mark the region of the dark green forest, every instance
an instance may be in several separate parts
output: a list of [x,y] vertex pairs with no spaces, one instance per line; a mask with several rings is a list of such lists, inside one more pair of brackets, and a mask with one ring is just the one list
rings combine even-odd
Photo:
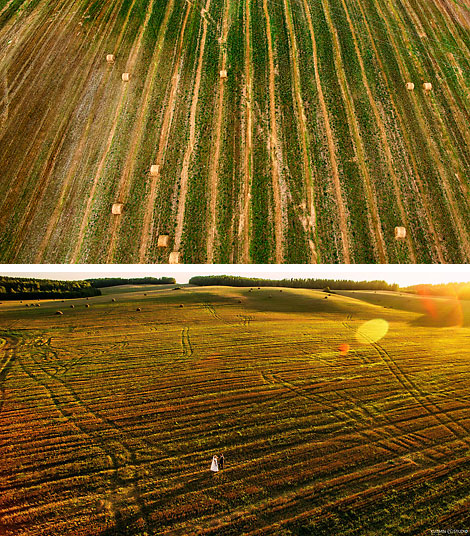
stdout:
[[175,284],[176,282],[175,278],[169,277],[163,277],[159,278],[151,277],[143,277],[141,278],[101,278],[87,279],[86,281],[92,284],[96,288],[103,288],[116,286],[123,285],[156,285]]
[[347,290],[384,290],[395,291],[399,288],[397,284],[389,284],[384,281],[360,281],[325,279],[302,278],[275,280],[224,275],[217,275],[213,276],[196,276],[190,279],[189,283],[194,285],[203,286],[210,286],[214,285],[242,287],[252,286],[257,287],[278,287],[295,288],[318,289]]
[[101,295],[101,291],[93,286],[90,282],[84,281],[61,281],[44,279],[26,278],[0,276],[0,300],[37,299],[72,298],[88,297]]

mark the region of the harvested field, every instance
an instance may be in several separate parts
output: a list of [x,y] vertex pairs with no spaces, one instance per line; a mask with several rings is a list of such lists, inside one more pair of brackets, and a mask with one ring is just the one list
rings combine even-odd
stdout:
[[[470,263],[470,41],[468,0],[244,0],[204,1],[172,0],[54,0],[2,1],[0,7],[0,262],[167,263],[168,253],[157,245],[159,235],[169,235],[169,248],[180,253],[180,262],[399,263]],[[114,219],[107,208],[119,199],[126,207],[121,217]],[[395,241],[394,228],[407,228],[406,240]]]
[[[417,297],[387,292],[346,292],[327,296],[320,291],[205,287],[183,287],[179,290],[134,287],[103,289],[103,296],[90,298],[91,308],[85,309],[85,299],[66,300],[62,316],[56,316],[57,302],[44,300],[38,310],[15,302],[0,304],[0,533],[6,535],[148,535],[329,534],[354,535],[429,534],[431,529],[465,529],[470,521],[470,392],[469,381],[470,305],[434,299],[432,325],[426,323],[428,304]],[[213,476],[209,470],[212,455],[225,453],[226,467]],[[366,327],[379,323],[389,330],[380,340]],[[451,313],[458,304],[460,315]]]

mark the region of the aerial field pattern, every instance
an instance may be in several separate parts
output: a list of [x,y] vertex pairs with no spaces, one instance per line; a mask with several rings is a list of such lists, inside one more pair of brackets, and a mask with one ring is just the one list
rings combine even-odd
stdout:
[[[0,0],[0,262],[167,263],[172,252],[172,262],[407,263],[470,262],[470,5],[468,0],[40,0]],[[407,234],[396,240],[395,227],[403,227]],[[112,213],[112,204],[120,204],[119,212]]]
[[[225,535],[425,535],[432,529],[466,529],[470,521],[470,389],[469,384],[470,306],[439,298],[424,302],[418,297],[385,292],[353,292],[331,295],[314,290],[226,288],[163,290],[150,287],[104,290],[104,295],[87,299],[44,301],[37,308],[14,302],[0,305],[0,534],[5,535]],[[212,455],[225,453],[226,467],[216,475],[209,471]]]

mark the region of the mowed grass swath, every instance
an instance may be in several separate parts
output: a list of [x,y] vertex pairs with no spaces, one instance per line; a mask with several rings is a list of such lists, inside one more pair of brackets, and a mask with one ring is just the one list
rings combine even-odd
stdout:
[[[4,262],[169,262],[203,262],[470,262],[470,216],[468,176],[470,168],[470,11],[467,3],[456,0],[222,0],[33,1],[0,1],[1,146],[0,259]],[[159,236],[169,236],[165,247],[158,247]]]
[[[105,295],[88,299],[43,301],[39,309],[15,302],[1,305],[0,463],[1,479],[0,509],[2,535],[201,534],[333,534],[356,535],[425,534],[435,527],[465,528],[469,523],[470,481],[469,305],[442,298],[433,299],[432,308],[418,297],[387,292],[346,292],[332,295],[314,290],[226,288],[163,290],[151,286],[104,290]],[[226,468],[214,476],[209,471],[212,455],[225,453]]]

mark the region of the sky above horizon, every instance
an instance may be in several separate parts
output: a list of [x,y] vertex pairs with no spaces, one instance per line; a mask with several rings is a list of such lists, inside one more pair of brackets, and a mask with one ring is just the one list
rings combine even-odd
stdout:
[[466,265],[228,265],[211,265],[203,264],[201,265],[0,265],[0,275],[65,280],[78,280],[97,277],[143,277],[147,276],[158,277],[166,276],[175,278],[179,284],[187,283],[190,278],[196,275],[218,275],[222,274],[271,279],[298,278],[321,278],[358,280],[384,280],[389,283],[398,283],[401,287],[422,283],[432,284],[470,281],[470,267]]

